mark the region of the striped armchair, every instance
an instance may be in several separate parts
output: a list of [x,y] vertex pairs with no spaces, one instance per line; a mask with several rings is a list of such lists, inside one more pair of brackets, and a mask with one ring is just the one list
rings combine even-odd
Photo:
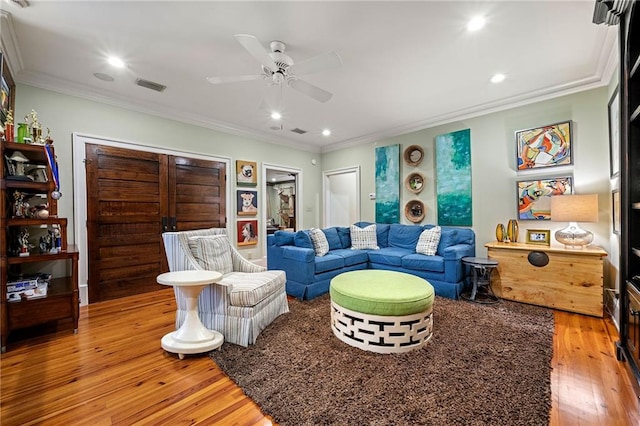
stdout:
[[[224,277],[217,283],[208,286],[201,292],[198,303],[199,317],[206,327],[220,332],[224,335],[225,341],[244,346],[255,343],[259,333],[281,314],[289,312],[285,288],[286,278],[284,270],[267,270],[244,259],[230,243],[223,227],[198,230],[162,233],[169,267],[171,271],[210,269],[222,272]],[[176,290],[177,311],[175,327],[181,326],[186,314],[186,302]]]

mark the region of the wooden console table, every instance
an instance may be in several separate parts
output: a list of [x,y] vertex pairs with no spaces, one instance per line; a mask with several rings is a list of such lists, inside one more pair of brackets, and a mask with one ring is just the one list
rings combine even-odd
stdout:
[[[486,244],[489,259],[498,261],[499,265],[492,281],[492,289],[497,296],[506,299],[599,317],[603,317],[603,259],[608,253],[601,248],[593,245],[581,250],[571,250],[559,247],[550,247],[536,244],[492,242]],[[536,266],[530,262],[530,258],[535,263],[546,265]]]

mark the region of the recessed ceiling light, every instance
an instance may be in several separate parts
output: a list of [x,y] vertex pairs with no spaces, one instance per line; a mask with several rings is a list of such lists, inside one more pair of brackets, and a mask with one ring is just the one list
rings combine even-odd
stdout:
[[322,135],[325,136],[329,136],[331,135],[331,131],[329,129],[325,129],[322,131]]
[[280,120],[282,117],[282,115],[278,112],[275,111],[271,113],[271,118],[275,120]]
[[485,18],[481,16],[477,16],[470,20],[467,25],[467,30],[470,31],[476,31],[484,27],[486,20]]
[[115,79],[111,76],[105,73],[102,73],[98,72],[93,74],[97,79],[108,82],[113,82],[114,80]]
[[120,68],[125,68],[126,65],[123,60],[119,58],[114,56],[110,56],[107,60],[109,64],[115,67]]
[[272,177],[272,181],[275,182],[276,180],[275,176],[273,179]]
[[493,75],[490,80],[493,83],[499,83],[505,80],[506,76],[503,74],[500,73]]

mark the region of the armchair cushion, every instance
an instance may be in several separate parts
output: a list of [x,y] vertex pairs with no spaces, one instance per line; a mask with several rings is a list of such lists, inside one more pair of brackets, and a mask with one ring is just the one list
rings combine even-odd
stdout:
[[206,270],[217,271],[225,275],[233,270],[233,265],[230,246],[226,235],[215,235],[217,236],[195,237],[189,238],[188,243],[192,253],[200,265]]
[[220,283],[230,287],[229,296],[231,305],[236,306],[252,307],[284,287],[286,280],[286,274],[282,271],[274,270],[264,272],[252,273],[233,272],[224,276]]

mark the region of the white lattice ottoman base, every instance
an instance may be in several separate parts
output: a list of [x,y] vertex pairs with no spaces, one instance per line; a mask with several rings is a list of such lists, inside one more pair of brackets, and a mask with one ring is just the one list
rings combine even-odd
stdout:
[[331,300],[331,320],[333,333],[337,338],[350,345],[365,350],[380,353],[397,353],[410,351],[424,346],[432,336],[433,326],[433,318],[432,307],[424,312],[402,316],[383,316],[366,314],[345,309]]

